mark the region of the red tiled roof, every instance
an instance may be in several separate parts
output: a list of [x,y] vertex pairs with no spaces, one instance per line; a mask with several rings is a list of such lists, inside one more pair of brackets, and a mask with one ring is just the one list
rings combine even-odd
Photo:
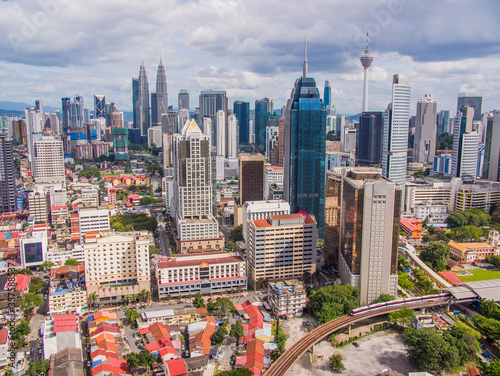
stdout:
[[77,332],[76,314],[61,314],[59,315],[55,315],[54,320],[54,333],[67,332]]
[[170,376],[176,376],[187,375],[187,369],[184,360],[185,359],[179,358],[175,359],[171,359],[165,362]]
[[272,226],[267,219],[255,219],[257,220],[253,220],[255,227],[272,227]]
[[30,280],[30,276],[22,274],[17,274],[16,277],[16,291],[23,291],[28,289]]
[[301,219],[305,217],[301,214],[283,214],[281,215],[270,215],[270,217],[272,220],[291,219]]
[[464,281],[460,280],[454,273],[445,271],[442,271],[438,273],[441,275],[447,280],[454,285],[460,285],[464,284]]
[[243,262],[242,258],[238,256],[227,256],[223,257],[219,257],[211,259],[210,258],[201,260],[200,259],[190,260],[182,260],[182,258],[177,257],[167,258],[163,261],[158,263],[158,268],[175,268],[179,267],[188,266],[199,265],[203,263],[206,263],[210,265],[219,264],[232,263]]
[[1,330],[0,331],[0,344],[3,345],[7,343],[8,337],[8,329],[3,329]]

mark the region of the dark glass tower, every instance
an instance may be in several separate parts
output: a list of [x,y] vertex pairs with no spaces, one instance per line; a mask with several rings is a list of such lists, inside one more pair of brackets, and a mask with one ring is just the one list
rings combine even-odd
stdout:
[[0,213],[12,212],[16,211],[15,177],[15,170],[13,154],[13,146],[12,139],[2,135],[0,138],[0,207]]
[[256,100],[255,105],[255,119],[254,123],[255,145],[261,153],[265,154],[266,134],[266,129],[268,124],[269,114],[273,112],[273,102],[269,98],[265,98],[261,100]]
[[94,100],[95,118],[104,118],[106,115],[106,105],[105,96],[103,95],[94,95]]
[[457,115],[464,106],[469,106],[474,108],[474,116],[473,121],[482,121],[482,96],[480,96],[473,94],[464,93],[460,93],[457,100]]
[[304,61],[304,76],[296,80],[295,86],[287,103],[285,112],[284,139],[284,199],[290,203],[292,213],[301,212],[306,212],[315,216],[318,224],[319,238],[323,238],[324,213],[325,205],[325,157],[326,135],[326,111],[314,79],[307,76],[307,60]]
[[239,129],[239,143],[244,144],[249,142],[249,117],[250,111],[249,102],[235,101],[233,107],[234,113],[238,121]]
[[148,130],[150,127],[150,119],[149,108],[150,104],[149,89],[149,83],[146,70],[143,61],[140,68],[139,78],[135,81],[133,78],[132,85],[133,92],[134,112],[134,128],[139,128],[142,136],[147,136]]
[[226,125],[227,123],[227,117],[228,103],[225,91],[216,91],[210,90],[208,91],[201,91],[199,98],[199,122],[203,124],[203,118],[208,117],[212,119],[211,140],[212,146],[216,146],[217,136],[217,111],[222,110],[226,113]]
[[359,120],[358,145],[356,149],[356,154],[357,164],[362,165],[371,165],[380,164],[382,160],[383,127],[384,121],[382,112],[363,112]]
[[325,108],[329,111],[331,107],[331,85],[330,80],[326,80],[325,82],[324,91],[324,102]]

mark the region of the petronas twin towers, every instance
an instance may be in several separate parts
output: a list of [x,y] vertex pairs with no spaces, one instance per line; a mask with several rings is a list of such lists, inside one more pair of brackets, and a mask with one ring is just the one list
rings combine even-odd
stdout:
[[[168,102],[167,85],[165,69],[161,58],[157,69],[156,88],[156,93],[151,93],[151,107],[150,106],[149,83],[144,61],[142,61],[138,78],[132,78],[134,128],[139,129],[141,137],[147,137],[148,133],[148,129],[152,126],[160,125],[161,113],[164,113],[168,107]],[[150,113],[150,107],[151,109],[151,116]]]

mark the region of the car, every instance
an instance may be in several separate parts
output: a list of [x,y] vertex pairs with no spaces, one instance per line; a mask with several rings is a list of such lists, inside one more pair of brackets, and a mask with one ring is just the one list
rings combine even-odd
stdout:
[[[232,346],[231,349],[233,351],[235,351],[236,347],[234,346]],[[233,356],[234,356],[234,355],[233,354]]]
[[283,326],[284,328],[288,328],[290,326],[288,324],[284,324]]
[[355,342],[353,342],[352,345],[358,348],[359,347],[360,347],[359,343]]
[[30,352],[28,351],[25,352],[25,357],[28,358],[30,357]]

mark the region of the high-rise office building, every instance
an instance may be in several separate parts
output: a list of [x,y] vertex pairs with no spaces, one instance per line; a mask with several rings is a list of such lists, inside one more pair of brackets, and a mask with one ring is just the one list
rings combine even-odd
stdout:
[[144,61],[142,61],[139,74],[137,81],[132,80],[133,100],[135,99],[134,106],[135,115],[134,122],[134,128],[139,129],[141,137],[147,137],[147,132],[151,125],[150,120],[150,114],[149,109],[150,105],[149,88],[149,83]]
[[178,94],[178,109],[188,109],[189,111],[189,94],[187,90],[182,88]]
[[323,97],[325,108],[328,114],[330,113],[331,105],[332,93],[330,80],[326,80],[325,82],[324,91],[324,97]]
[[30,214],[33,217],[34,223],[38,224],[41,223],[49,223],[50,201],[49,195],[45,192],[31,192],[28,196],[28,206]]
[[12,212],[16,211],[15,175],[15,170],[13,154],[13,143],[11,138],[2,135],[0,138],[0,213]]
[[41,114],[38,110],[34,109],[26,108],[25,112],[26,132],[26,140],[27,144],[28,158],[29,167],[33,172],[35,163],[34,156],[34,145],[37,140],[41,139],[42,135],[42,118]]
[[496,112],[489,115],[487,119],[487,125],[485,141],[485,157],[483,178],[492,181],[500,181],[500,112]]
[[104,118],[106,114],[106,105],[105,96],[103,95],[94,95],[94,102],[95,118]]
[[258,219],[262,219],[264,220],[268,219],[270,215],[286,215],[290,214],[290,205],[286,201],[282,200],[267,200],[265,201],[246,201],[243,207],[243,230],[242,234],[245,242],[248,242],[248,237],[249,221]]
[[324,207],[325,199],[325,182],[326,112],[317,87],[314,78],[307,77],[307,61],[305,57],[302,77],[296,80],[291,96],[286,105],[284,131],[284,199],[290,203],[292,213],[303,212],[313,214],[317,222],[319,237],[323,238]]
[[437,133],[439,134],[446,133],[450,133],[450,125],[451,111],[449,110],[441,110],[437,115]]
[[471,106],[465,106],[459,110],[454,120],[453,129],[452,173],[452,176],[462,178],[464,182],[474,182],[477,176],[478,160],[478,152],[480,136],[473,127],[475,109]]
[[247,201],[260,201],[265,199],[265,158],[263,154],[242,153],[238,155],[239,163],[239,204],[242,205]]
[[249,116],[250,110],[250,106],[249,102],[235,101],[233,104],[233,110],[236,117],[238,121],[239,129],[239,143],[244,144],[249,142],[249,132],[250,134],[249,123],[250,119]]
[[265,99],[255,101],[255,119],[254,123],[255,145],[259,151],[264,155],[266,146],[265,144],[266,138],[266,129],[268,124],[269,114],[273,114],[273,101],[268,98],[263,98]]
[[228,110],[228,103],[225,91],[216,91],[210,90],[208,91],[201,91],[199,98],[199,119],[203,119],[207,117],[212,120],[212,131],[211,138],[212,146],[216,146],[217,140],[217,127],[215,126],[217,123],[217,113],[219,110],[223,110],[227,116]]
[[166,112],[163,108],[162,102],[163,104],[164,100],[163,95],[162,93],[152,93],[151,96],[151,126],[161,126],[161,117],[162,113],[166,113]]
[[177,240],[178,253],[196,252],[221,249],[224,247],[224,240],[219,231],[217,222],[212,214],[213,209],[212,204],[213,197],[212,192],[212,163],[210,149],[210,137],[203,134],[194,120],[189,120],[184,126],[181,134],[175,134],[173,141],[174,187],[174,195],[172,205],[173,215],[177,230]]
[[167,83],[165,69],[161,57],[160,60],[157,71],[156,84],[156,93],[161,93],[162,95],[163,104],[162,108],[168,109],[168,98]]
[[[140,129],[139,120],[139,114],[138,112],[140,108],[138,103],[139,99],[139,83],[138,78],[132,78],[132,99],[133,121],[133,127],[136,129]],[[112,111],[107,111],[108,116],[111,112]]]
[[343,283],[357,287],[361,290],[360,297],[361,304],[368,304],[374,301],[382,294],[389,294],[397,296],[398,277],[397,272],[397,264],[399,237],[399,227],[402,197],[401,186],[382,178],[379,169],[366,167],[343,169],[339,172],[329,172],[332,199],[330,203],[340,205],[332,214],[335,218],[337,227],[335,231],[324,233],[336,237],[329,240],[332,253],[338,251],[338,265],[339,275]]
[[278,161],[277,165],[279,166],[283,166],[284,160],[284,146],[285,130],[284,132],[285,121],[284,117],[279,118],[278,129]]
[[415,133],[414,144],[413,161],[416,162],[431,164],[433,161],[436,151],[437,127],[437,101],[430,95],[426,94],[423,98],[419,99],[417,103]]
[[356,150],[356,164],[366,165],[379,164],[383,161],[382,160],[383,128],[384,120],[382,112],[363,112],[359,120],[358,144]]
[[84,128],[86,123],[86,119],[85,110],[84,100],[82,96],[75,96],[73,101],[70,104],[70,128]]
[[369,40],[368,39],[368,31],[367,33],[367,40],[366,45],[365,52],[360,58],[361,63],[364,69],[364,79],[363,98],[362,111],[367,113],[368,109],[368,70],[371,65],[373,61],[373,57],[370,54],[368,44]]
[[[283,215],[271,215],[266,219],[250,220],[248,234],[247,267],[249,283],[255,289],[262,278],[269,281],[302,278],[305,271],[312,275],[316,270],[316,250],[317,226],[314,216],[309,215],[305,217],[300,214],[287,214]],[[274,246],[266,246],[270,243]]]
[[36,141],[34,145],[34,166],[33,175],[35,178],[36,183],[65,183],[64,153],[63,146],[63,141],[54,137],[44,136],[41,139]]
[[457,101],[457,114],[464,106],[469,106],[474,108],[474,121],[482,121],[482,96],[477,95],[473,93],[459,93]]
[[236,159],[238,156],[238,123],[235,114],[231,114],[228,116],[227,131],[227,158],[232,159]]
[[348,127],[343,128],[341,135],[341,152],[348,153],[352,153],[354,156],[356,149],[356,130],[351,122]]
[[216,149],[217,151],[217,156],[226,157],[226,115],[224,111],[220,110],[217,113],[217,120],[216,124],[217,132],[216,131],[217,137]]
[[401,79],[398,73],[393,76],[392,95],[392,100],[384,114],[384,130],[383,147],[382,176],[400,185],[404,185],[406,178],[407,158],[409,125],[411,92],[411,88],[408,84],[407,80]]
[[69,127],[70,121],[70,111],[69,109],[71,101],[71,98],[67,97],[62,97],[64,98],[61,98],[62,111],[61,116],[61,126],[62,134],[66,134]]
[[115,156],[115,160],[120,161],[128,161],[129,159],[128,144],[129,146],[128,133],[128,129],[124,127],[123,117],[123,113],[121,112],[115,107],[113,112],[110,115],[110,124],[112,136],[114,150]]

